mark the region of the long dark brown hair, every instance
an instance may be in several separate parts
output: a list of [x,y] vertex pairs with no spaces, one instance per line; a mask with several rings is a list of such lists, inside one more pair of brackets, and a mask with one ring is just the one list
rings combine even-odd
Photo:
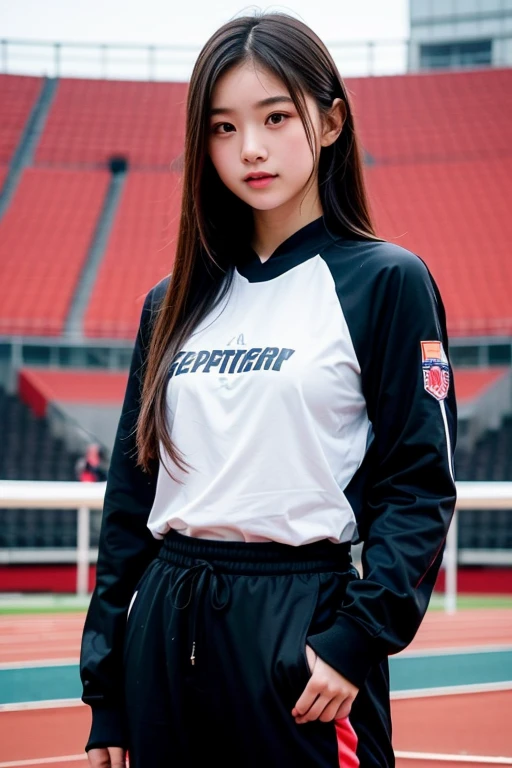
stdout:
[[[225,297],[232,283],[236,254],[250,243],[253,225],[251,208],[225,187],[218,176],[208,156],[209,111],[214,88],[220,77],[233,67],[249,61],[273,74],[286,86],[303,123],[318,173],[320,199],[326,224],[332,231],[350,239],[376,239],[363,179],[363,164],[350,103],[344,84],[332,58],[322,41],[301,21],[280,12],[235,18],[223,26],[207,41],[195,64],[188,89],[181,212],[177,246],[172,276],[164,299],[155,315],[146,362],[140,410],[136,430],[137,464],[147,471],[151,470],[151,461],[161,457],[160,443],[175,465],[186,472],[189,466],[171,439],[166,419],[166,393],[171,362],[185,340],[206,315]],[[322,116],[329,112],[334,99],[339,98],[345,103],[346,116],[340,136],[316,158],[312,125],[305,103],[305,93],[314,98]]]

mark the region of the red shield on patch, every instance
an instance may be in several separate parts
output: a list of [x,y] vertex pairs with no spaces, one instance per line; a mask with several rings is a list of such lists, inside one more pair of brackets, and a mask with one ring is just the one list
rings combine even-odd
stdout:
[[422,355],[422,363],[424,383],[425,390],[436,399],[440,401],[446,398],[449,390],[450,382],[450,371],[447,357],[440,341],[421,341]]

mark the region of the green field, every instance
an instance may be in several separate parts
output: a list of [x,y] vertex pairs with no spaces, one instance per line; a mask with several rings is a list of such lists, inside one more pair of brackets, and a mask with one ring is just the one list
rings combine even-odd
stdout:
[[[512,595],[482,595],[462,595],[457,598],[457,608],[462,610],[466,609],[485,608],[512,608]],[[429,610],[444,610],[444,599],[442,595],[434,595],[430,604]]]

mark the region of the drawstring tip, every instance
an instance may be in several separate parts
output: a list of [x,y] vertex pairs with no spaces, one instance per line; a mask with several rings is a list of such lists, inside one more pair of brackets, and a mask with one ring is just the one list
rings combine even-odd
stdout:
[[191,665],[195,665],[195,649],[196,645],[195,640],[192,645],[192,650],[190,658]]

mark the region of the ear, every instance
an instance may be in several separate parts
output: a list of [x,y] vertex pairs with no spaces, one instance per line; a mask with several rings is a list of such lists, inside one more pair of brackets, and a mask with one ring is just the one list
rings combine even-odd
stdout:
[[323,129],[321,139],[321,146],[325,147],[329,146],[335,142],[341,133],[346,117],[346,103],[340,98],[335,98],[329,111],[324,117],[323,124]]

